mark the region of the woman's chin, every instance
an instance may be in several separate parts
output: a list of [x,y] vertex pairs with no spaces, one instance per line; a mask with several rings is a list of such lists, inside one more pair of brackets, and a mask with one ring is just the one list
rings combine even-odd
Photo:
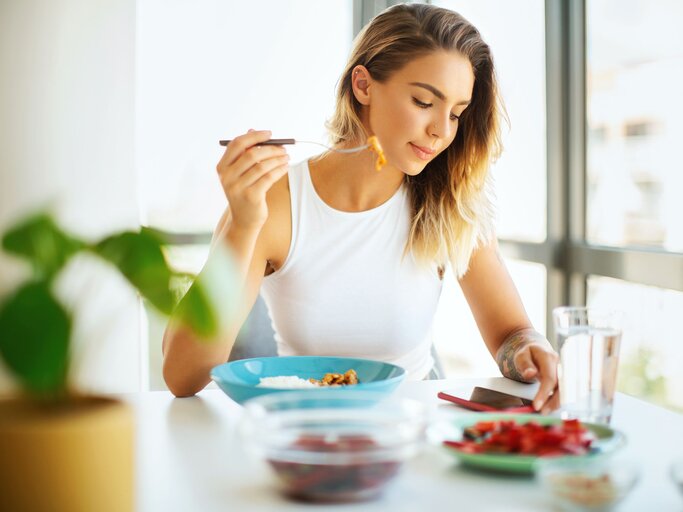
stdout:
[[397,170],[408,176],[416,176],[423,171],[429,162],[414,158],[391,158],[391,156],[387,154],[387,163],[386,167],[392,168]]
[[400,168],[403,173],[409,176],[416,176],[420,174],[426,167],[426,163],[419,163],[411,162],[407,163]]

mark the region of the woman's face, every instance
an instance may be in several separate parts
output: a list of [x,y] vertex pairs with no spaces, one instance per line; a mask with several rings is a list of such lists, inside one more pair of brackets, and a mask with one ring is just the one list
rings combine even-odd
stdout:
[[456,135],[460,116],[471,100],[474,82],[474,76],[469,60],[457,52],[437,51],[412,61],[396,72],[384,84],[369,79],[367,102],[364,120],[369,133],[377,136],[389,164],[408,175],[418,175],[429,162],[450,145]]

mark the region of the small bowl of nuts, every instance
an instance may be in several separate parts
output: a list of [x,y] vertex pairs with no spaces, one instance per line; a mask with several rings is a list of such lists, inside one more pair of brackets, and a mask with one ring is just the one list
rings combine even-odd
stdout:
[[618,456],[610,456],[604,455],[587,458],[555,457],[539,459],[536,464],[536,475],[541,484],[555,502],[566,512],[593,511],[612,511],[626,496],[637,483],[639,476],[639,467],[635,461]]
[[244,403],[244,414],[238,428],[238,433],[245,448],[257,460],[269,467],[282,492],[293,499],[318,502],[346,502],[372,499],[382,494],[389,483],[399,475],[405,462],[418,453],[423,446],[429,413],[425,405],[416,401],[367,392],[326,393],[324,389],[271,394],[254,398]]

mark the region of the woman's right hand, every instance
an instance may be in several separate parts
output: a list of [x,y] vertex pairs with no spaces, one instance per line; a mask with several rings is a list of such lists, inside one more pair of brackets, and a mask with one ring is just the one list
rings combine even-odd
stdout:
[[250,130],[245,134],[237,137],[229,143],[222,158],[217,165],[217,172],[222,186],[228,200],[233,227],[245,230],[260,230],[268,217],[266,194],[273,184],[288,171],[289,156],[283,146],[264,145],[259,147],[255,144],[269,140],[272,132]]

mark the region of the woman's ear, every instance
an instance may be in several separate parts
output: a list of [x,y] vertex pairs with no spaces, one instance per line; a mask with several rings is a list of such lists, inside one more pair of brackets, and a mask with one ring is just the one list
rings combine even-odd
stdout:
[[368,70],[364,66],[358,65],[353,69],[351,77],[353,93],[357,101],[362,105],[369,105],[370,101],[370,92],[371,78]]

